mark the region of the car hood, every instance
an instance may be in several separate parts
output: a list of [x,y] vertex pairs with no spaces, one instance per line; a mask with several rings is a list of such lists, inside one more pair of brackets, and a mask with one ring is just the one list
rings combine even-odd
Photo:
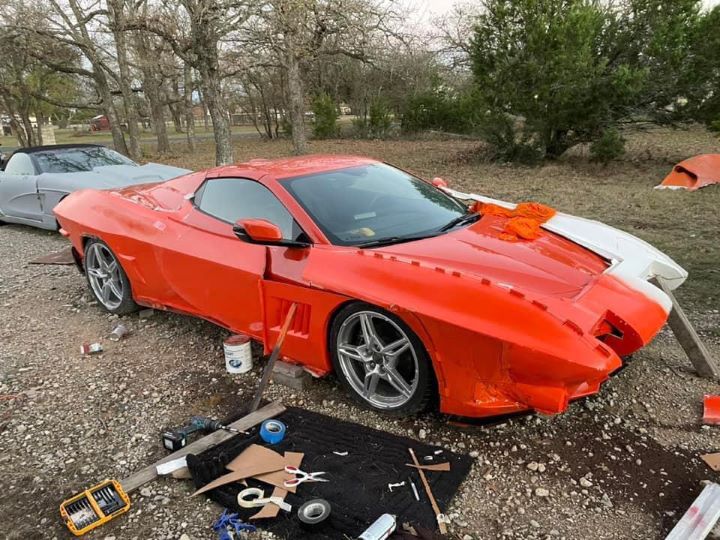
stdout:
[[65,188],[76,189],[90,188],[95,189],[109,189],[132,185],[164,181],[191,172],[185,169],[160,164],[151,163],[141,166],[119,165],[99,167],[87,172],[61,173],[56,174],[50,173],[41,174],[38,178],[38,187],[48,189],[61,189]]
[[535,293],[542,296],[574,297],[597,276],[608,268],[608,262],[596,254],[560,236],[547,231],[542,231],[540,237],[532,241],[511,241],[500,239],[506,219],[496,216],[485,216],[471,226],[442,235],[421,240],[371,249],[389,255],[407,258],[425,265],[435,266],[446,271],[458,271],[489,279],[501,285]]

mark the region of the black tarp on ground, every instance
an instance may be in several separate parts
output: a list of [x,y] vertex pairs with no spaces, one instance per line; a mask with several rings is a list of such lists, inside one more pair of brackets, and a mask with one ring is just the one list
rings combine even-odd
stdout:
[[[281,510],[277,518],[252,521],[258,527],[288,538],[338,539],[345,535],[356,537],[383,513],[396,514],[398,524],[408,522],[432,529],[436,527],[434,513],[417,472],[404,464],[412,462],[407,448],[412,447],[421,463],[450,461],[450,472],[426,472],[439,507],[444,511],[470,469],[471,458],[445,450],[436,457],[433,453],[441,448],[301,409],[291,407],[278,417],[289,427],[285,439],[270,448],[282,454],[285,450],[305,453],[300,469],[309,472],[325,471],[329,482],[302,483],[295,494],[289,493],[285,500],[294,507],[290,514]],[[198,488],[226,473],[225,465],[251,443],[265,445],[256,432],[248,437],[239,435],[197,456],[189,455],[186,462]],[[321,532],[309,533],[301,528],[296,513],[301,503],[314,498],[325,498],[332,506],[331,518]],[[207,495],[217,503],[239,514],[244,521],[260,509],[241,509],[237,504],[237,495],[243,487],[236,482],[210,491]],[[250,479],[249,486],[264,488],[266,497],[270,495],[273,487]],[[420,496],[420,502],[416,502],[408,481],[412,477]],[[389,491],[388,484],[406,481],[405,486]],[[423,461],[423,456],[434,455],[434,461]],[[348,452],[346,457],[337,456],[333,451]]]

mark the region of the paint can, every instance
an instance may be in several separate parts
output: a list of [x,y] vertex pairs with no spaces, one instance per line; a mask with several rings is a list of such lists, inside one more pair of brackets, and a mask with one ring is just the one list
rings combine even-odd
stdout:
[[242,334],[236,334],[226,339],[223,344],[227,372],[231,374],[240,374],[245,373],[251,370],[253,366],[252,358],[251,345],[249,336]]
[[119,341],[129,333],[129,331],[125,325],[119,322],[113,329],[109,337],[113,341]]

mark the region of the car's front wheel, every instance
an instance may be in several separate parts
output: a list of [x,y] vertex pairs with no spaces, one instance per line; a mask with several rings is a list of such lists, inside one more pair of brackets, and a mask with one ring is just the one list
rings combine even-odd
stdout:
[[399,317],[369,304],[356,303],[344,307],[334,318],[330,333],[330,348],[335,371],[343,384],[358,401],[375,409],[398,414],[414,414],[427,408],[435,392],[435,380],[430,359],[420,339]]
[[98,239],[90,239],[85,246],[84,267],[89,287],[98,302],[109,312],[120,315],[130,313],[138,309],[138,305],[133,300],[131,287],[128,279],[117,258],[108,245]]

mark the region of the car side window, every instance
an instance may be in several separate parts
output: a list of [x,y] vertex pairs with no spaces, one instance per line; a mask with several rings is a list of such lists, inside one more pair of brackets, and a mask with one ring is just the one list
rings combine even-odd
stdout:
[[195,204],[202,211],[223,221],[233,224],[240,219],[265,219],[277,225],[281,229],[284,240],[296,240],[303,232],[290,213],[271,191],[260,183],[251,180],[238,178],[219,178],[206,181],[195,196]]
[[12,155],[7,164],[4,171],[6,174],[17,175],[35,175],[35,168],[29,155],[22,153],[16,153]]

